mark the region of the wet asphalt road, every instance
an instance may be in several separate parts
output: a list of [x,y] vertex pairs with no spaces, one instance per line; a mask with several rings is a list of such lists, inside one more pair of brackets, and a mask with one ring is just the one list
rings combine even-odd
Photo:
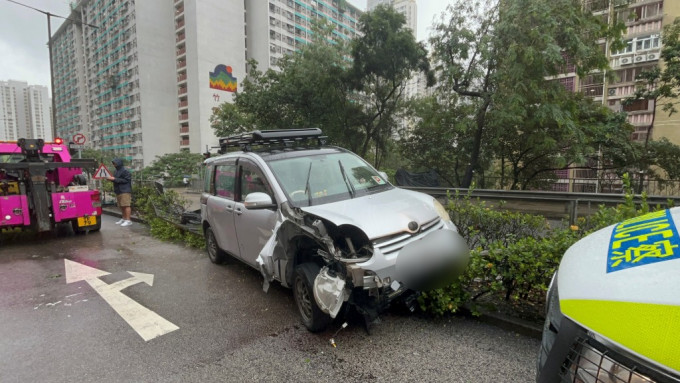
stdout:
[[[255,382],[270,381],[323,382],[533,382],[539,341],[469,319],[456,317],[437,320],[396,312],[386,313],[369,336],[358,322],[353,322],[336,336],[337,348],[331,347],[329,341],[338,325],[321,334],[311,334],[301,325],[290,290],[275,284],[263,294],[261,274],[234,260],[220,266],[212,265],[203,251],[161,242],[150,237],[146,226],[139,224],[124,228],[114,225],[114,217],[104,216],[101,232],[77,236],[67,232],[56,238],[15,238],[0,244],[0,382]],[[139,283],[122,290],[124,294],[176,325],[179,329],[145,342],[86,281],[65,283],[65,258],[112,274],[99,278],[108,285],[130,277],[129,271],[154,274],[153,287]]]

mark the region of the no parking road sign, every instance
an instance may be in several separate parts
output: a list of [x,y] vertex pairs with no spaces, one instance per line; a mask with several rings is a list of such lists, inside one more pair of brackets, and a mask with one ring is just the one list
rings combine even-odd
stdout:
[[102,164],[97,170],[94,175],[93,178],[98,179],[105,179],[113,175],[111,173],[104,164]]

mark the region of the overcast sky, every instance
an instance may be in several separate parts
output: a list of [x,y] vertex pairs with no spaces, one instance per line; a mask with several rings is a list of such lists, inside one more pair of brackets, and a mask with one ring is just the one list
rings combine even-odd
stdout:
[[[15,80],[26,81],[31,85],[41,85],[50,86],[49,63],[47,44],[48,37],[47,26],[47,16],[36,11],[5,0],[0,0],[0,81]],[[450,0],[417,0],[418,10],[418,23],[417,40],[424,40],[429,36],[433,19],[441,14]],[[17,0],[16,1],[55,15],[64,16],[69,16],[69,0]],[[51,33],[56,31],[64,20],[52,17]],[[350,0],[348,1],[364,11],[366,7],[366,0]]]

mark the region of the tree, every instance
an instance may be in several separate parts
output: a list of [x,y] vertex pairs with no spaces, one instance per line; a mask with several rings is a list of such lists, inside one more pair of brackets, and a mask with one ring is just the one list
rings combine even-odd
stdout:
[[380,167],[396,131],[395,116],[404,109],[402,90],[412,71],[420,70],[428,72],[429,67],[424,46],[416,42],[411,31],[405,28],[405,18],[391,8],[379,7],[373,12],[362,15],[360,25],[363,35],[349,45],[334,35],[334,27],[328,23],[320,22],[314,25],[313,41],[294,53],[286,56],[278,63],[280,71],[269,70],[264,73],[257,71],[252,62],[249,76],[242,84],[243,90],[236,94],[233,105],[221,105],[210,120],[217,134],[221,136],[255,129],[322,128],[332,142],[348,148],[364,157],[374,150],[374,164]]
[[[461,149],[470,154],[461,183],[461,187],[470,187],[475,172],[484,172],[482,164],[483,152],[493,156],[501,163],[500,170],[504,176],[506,160],[513,164],[513,177],[534,177],[539,173],[572,162],[549,155],[564,143],[563,152],[578,153],[583,151],[582,140],[563,141],[565,137],[587,137],[589,132],[580,130],[578,108],[584,106],[579,96],[566,91],[562,85],[548,79],[562,72],[568,60],[576,65],[579,74],[584,75],[593,70],[607,68],[608,61],[597,41],[603,37],[617,42],[624,26],[620,22],[609,26],[599,18],[583,10],[579,0],[519,0],[477,1],[459,0],[447,8],[430,41],[442,92],[457,93],[461,103],[473,106],[471,137]],[[513,186],[528,185],[529,179],[517,180]],[[527,149],[534,153],[527,158]],[[528,171],[518,172],[520,166]]]
[[183,152],[178,153],[171,153],[160,156],[156,156],[155,160],[141,171],[141,176],[146,179],[161,179],[165,181],[167,185],[181,185],[184,177],[188,175],[196,174],[202,169],[200,165],[204,159],[202,154]]
[[453,94],[451,99],[446,99],[447,94],[436,93],[435,96],[426,97],[412,102],[410,106],[412,115],[416,118],[415,126],[410,130],[401,132],[400,145],[402,156],[411,160],[411,164],[418,171],[434,170],[449,185],[453,186],[460,185],[471,154],[465,149],[471,147],[471,132],[474,128],[474,118],[475,106],[459,103],[457,95]]
[[353,65],[350,80],[356,91],[360,92],[360,96],[357,100],[361,108],[361,118],[360,125],[362,129],[363,142],[357,153],[366,158],[372,144],[375,150],[374,165],[379,167],[386,151],[388,143],[396,134],[396,117],[404,105],[404,97],[403,93],[406,83],[414,72],[424,72],[428,77],[428,84],[433,85],[434,77],[430,70],[427,52],[423,44],[416,42],[412,31],[405,27],[405,17],[390,7],[382,5],[370,12],[363,14],[360,19],[361,36],[355,39],[352,44]]
[[235,95],[233,104],[222,104],[210,118],[217,135],[222,136],[258,129],[322,128],[333,143],[356,148],[352,143],[357,140],[356,128],[359,108],[351,97],[351,86],[347,79],[350,65],[347,60],[350,54],[348,45],[340,39],[333,39],[332,27],[328,22],[318,21],[313,27],[313,41],[296,52],[286,56],[278,62],[280,72],[270,69],[263,73],[257,70],[257,63],[253,61],[249,62],[249,76],[242,82],[242,90]]

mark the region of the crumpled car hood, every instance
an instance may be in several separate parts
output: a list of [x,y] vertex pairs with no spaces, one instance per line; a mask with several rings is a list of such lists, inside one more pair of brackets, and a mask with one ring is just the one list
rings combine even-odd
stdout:
[[592,234],[573,245],[565,254],[560,266],[557,277],[561,312],[572,320],[612,341],[622,347],[660,365],[680,371],[680,354],[676,351],[680,340],[680,238],[677,225],[680,221],[680,207],[652,213],[605,228]]
[[357,227],[363,230],[370,240],[405,231],[409,222],[414,221],[421,225],[437,218],[438,214],[433,206],[432,197],[424,194],[397,188],[388,191],[322,205],[300,208],[305,212],[327,219],[337,226],[349,224]]

